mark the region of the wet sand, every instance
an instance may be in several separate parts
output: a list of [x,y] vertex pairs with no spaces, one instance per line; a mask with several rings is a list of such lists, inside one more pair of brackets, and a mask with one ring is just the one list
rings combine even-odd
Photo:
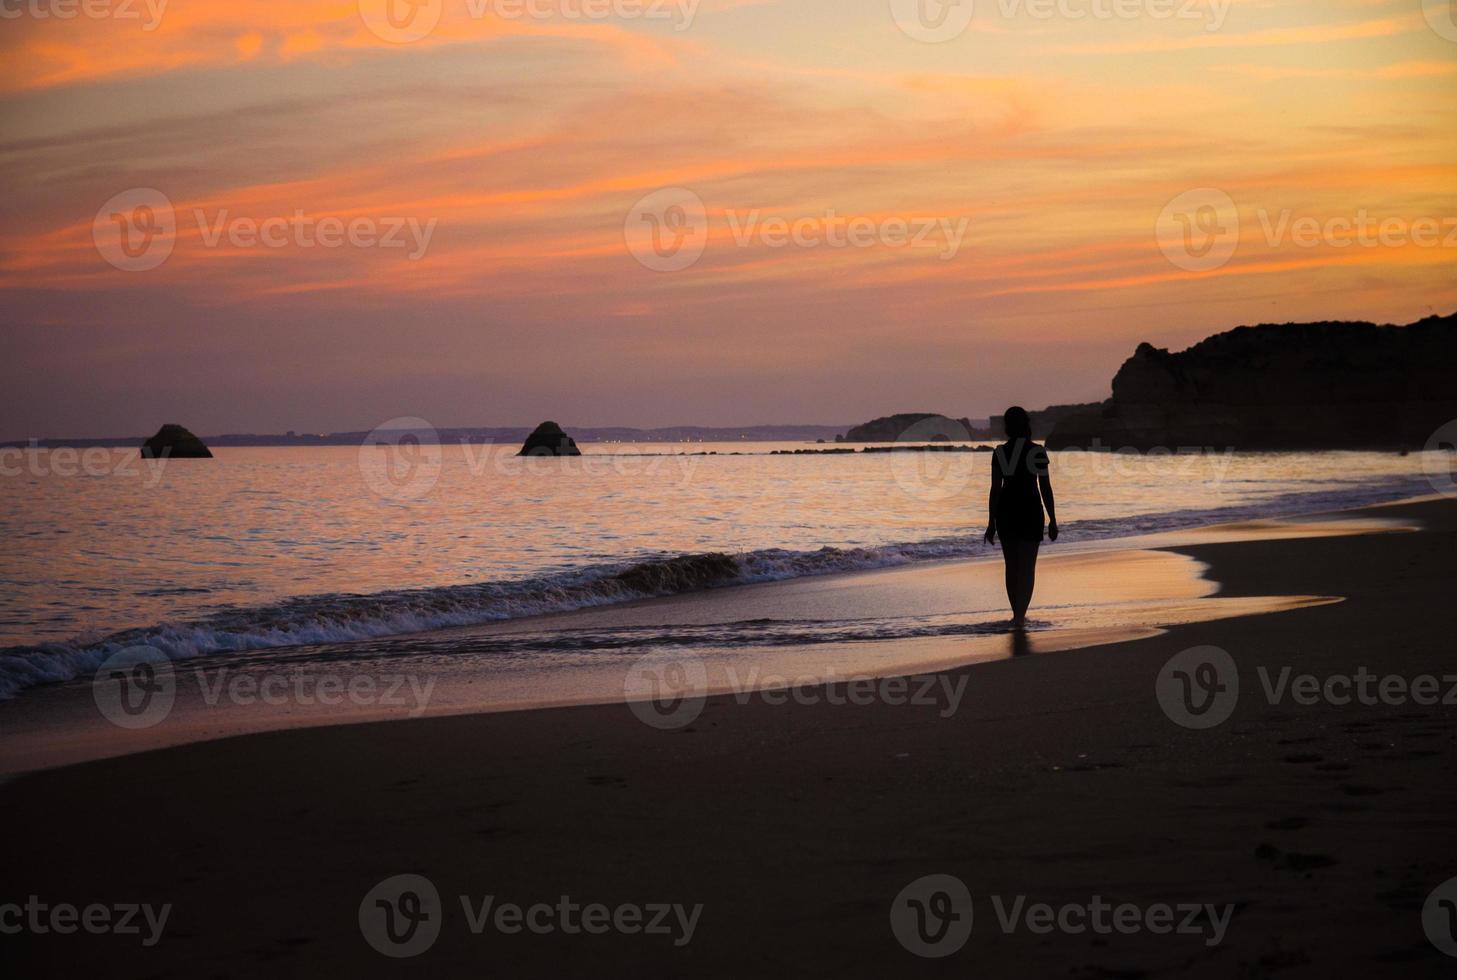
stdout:
[[[1340,597],[1342,602],[1299,602],[1282,612],[1178,623],[1155,635],[1060,653],[1037,646],[952,671],[931,680],[966,684],[953,712],[944,698],[910,702],[710,697],[687,725],[653,728],[622,703],[274,732],[150,752],[25,776],[0,788],[0,823],[12,848],[4,896],[38,894],[55,901],[172,903],[163,941],[149,949],[130,936],[9,936],[1,947],[33,976],[307,976],[425,971],[433,975],[754,974],[1299,977],[1450,975],[1453,965],[1423,935],[1420,910],[1430,891],[1457,873],[1450,830],[1457,803],[1456,705],[1269,703],[1259,673],[1455,675],[1449,611],[1457,566],[1457,502],[1437,501],[1370,510],[1369,516],[1423,523],[1422,532],[1234,541],[1178,547],[1221,585],[1213,602],[1281,596]],[[458,895],[513,903],[702,904],[692,941],[677,947],[670,935],[471,932]],[[1233,906],[1221,943],[1196,935],[1003,932],[991,896],[1007,901]],[[361,938],[358,907],[373,885],[401,872],[426,875],[443,896],[440,938],[416,960],[383,957]],[[926,874],[952,874],[967,884],[976,914],[970,940],[946,959],[918,959],[890,930],[890,905],[904,886]],[[1206,731],[1175,725],[1154,695],[1162,667],[1178,652],[1207,644],[1229,651],[1242,682],[1230,719]]]

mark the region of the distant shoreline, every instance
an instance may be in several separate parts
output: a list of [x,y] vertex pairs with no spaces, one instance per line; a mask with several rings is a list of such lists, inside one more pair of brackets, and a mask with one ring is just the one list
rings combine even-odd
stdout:
[[[687,426],[646,429],[623,427],[566,427],[579,442],[600,443],[751,442],[833,441],[854,426],[766,425],[739,427],[697,427]],[[519,444],[532,432],[532,426],[518,427],[463,427],[423,430],[395,428],[324,433],[300,433],[268,434],[236,433],[200,437],[209,447],[362,446],[370,436],[397,435],[414,432],[425,442],[491,444]],[[0,441],[0,448],[123,448],[140,447],[147,435],[113,437],[68,437],[16,439]]]

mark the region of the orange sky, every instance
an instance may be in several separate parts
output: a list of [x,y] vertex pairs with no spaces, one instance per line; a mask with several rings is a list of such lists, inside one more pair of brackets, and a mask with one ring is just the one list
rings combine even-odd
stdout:
[[[1142,339],[1175,348],[1239,323],[1343,318],[1403,322],[1457,307],[1457,27],[1442,4],[1411,0],[983,0],[949,7],[932,0],[390,0],[91,0],[96,15],[58,16],[63,0],[0,0],[0,108],[7,230],[0,252],[3,436],[136,433],[173,419],[202,432],[355,429],[409,414],[444,425],[532,423],[548,416],[584,424],[848,422],[900,410],[988,415],[1006,404],[1100,399],[1118,365]],[[656,226],[673,255],[659,262],[641,247]],[[687,212],[653,212],[661,200],[689,201]]]

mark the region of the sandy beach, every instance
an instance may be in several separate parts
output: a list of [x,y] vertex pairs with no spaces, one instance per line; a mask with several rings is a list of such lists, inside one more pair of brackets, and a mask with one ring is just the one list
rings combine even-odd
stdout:
[[[654,728],[621,703],[275,731],[167,748],[24,775],[0,787],[0,816],[8,843],[6,901],[170,907],[160,935],[23,934],[0,945],[26,976],[213,977],[353,975],[529,975],[644,974],[1301,977],[1450,975],[1451,963],[1423,935],[1422,902],[1457,870],[1449,829],[1457,806],[1455,705],[1440,702],[1455,681],[1448,611],[1457,556],[1457,503],[1438,499],[1351,514],[1422,528],[1417,531],[1225,541],[1173,549],[1204,566],[1219,591],[1205,602],[1305,597],[1229,618],[1200,618],[1094,646],[1047,644],[965,658],[983,661],[853,700],[844,685],[794,697],[715,695],[687,725]],[[967,885],[974,914],[969,939],[940,959],[917,956],[896,939],[890,914],[903,889],[927,875],[951,875]],[[382,956],[361,934],[361,903],[384,879],[421,874],[439,891],[438,936],[413,960]],[[1158,696],[1160,673],[1177,653],[1206,645],[1227,651],[1238,671],[1238,699],[1228,720],[1204,730],[1177,725]],[[1435,705],[1400,697],[1299,699],[1282,679],[1362,676],[1438,679]],[[1030,907],[1136,906],[1139,925],[1125,929],[1039,929]],[[643,906],[664,928],[574,929],[571,908]],[[472,916],[489,896],[492,906],[550,904],[541,928],[512,932]],[[1160,905],[1193,923],[1187,931],[1161,929]],[[927,663],[963,655],[936,642],[923,651]],[[921,688],[960,696],[895,697]]]

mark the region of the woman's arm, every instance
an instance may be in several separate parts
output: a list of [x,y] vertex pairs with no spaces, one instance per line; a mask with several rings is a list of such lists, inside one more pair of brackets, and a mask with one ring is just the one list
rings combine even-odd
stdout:
[[1001,476],[995,452],[992,452],[992,461],[991,483],[988,501],[988,524],[984,539],[989,544],[995,543],[996,535],[996,518],[998,501],[1001,491]]
[[1038,483],[1041,496],[1048,519],[1048,533],[1050,540],[1056,541],[1059,533],[1055,512],[1055,502],[1050,477],[1050,462],[1045,450],[1042,450],[1038,478]]

